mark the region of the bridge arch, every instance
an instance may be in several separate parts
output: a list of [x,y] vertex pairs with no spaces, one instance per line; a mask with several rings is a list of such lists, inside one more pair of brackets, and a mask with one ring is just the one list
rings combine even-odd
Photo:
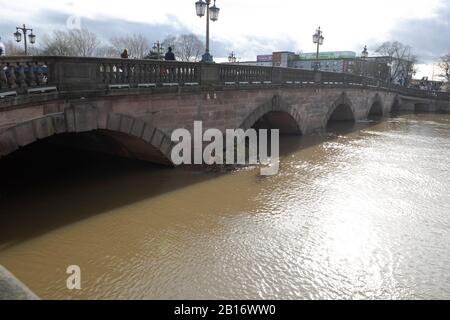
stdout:
[[38,141],[49,139],[55,144],[67,144],[77,148],[95,151],[167,165],[173,165],[170,159],[170,153],[173,145],[169,136],[161,130],[144,121],[125,114],[110,113],[100,114],[96,108],[91,106],[70,107],[63,112],[51,114],[15,125],[0,133],[2,144],[0,148],[0,157],[10,154],[19,149]]
[[392,102],[390,111],[391,113],[395,113],[399,111],[400,111],[401,100],[398,94],[396,94]]
[[275,95],[270,102],[264,104],[256,108],[248,115],[246,117],[239,127],[240,128],[246,130],[251,128],[260,129],[279,129],[281,134],[301,134],[303,133],[300,114],[293,108],[284,103],[278,95]]
[[355,114],[352,103],[344,91],[337,100],[333,103],[331,107],[328,111],[324,119],[323,123],[323,127],[327,127],[334,122],[350,122],[354,123],[356,119]]
[[376,119],[380,118],[384,116],[384,109],[383,102],[378,93],[374,97],[369,104],[369,108],[368,109],[366,118],[371,119]]

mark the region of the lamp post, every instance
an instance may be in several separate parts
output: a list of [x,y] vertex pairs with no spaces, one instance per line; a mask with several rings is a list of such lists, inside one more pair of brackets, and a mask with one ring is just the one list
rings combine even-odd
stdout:
[[200,18],[204,16],[206,11],[206,44],[205,53],[203,54],[201,62],[210,63],[214,62],[212,56],[209,51],[209,32],[210,34],[209,25],[209,20],[214,22],[218,20],[220,9],[216,5],[216,0],[214,0],[214,5],[210,8],[211,0],[205,0],[207,1],[200,0],[195,3],[196,9],[196,13]]
[[392,73],[393,63],[392,59],[391,57],[387,64],[388,70],[388,80],[389,84],[392,84],[393,80],[394,80],[393,77]]
[[30,43],[34,45],[36,37],[33,33],[33,29],[28,28],[27,29],[25,24],[23,24],[23,27],[16,27],[16,31],[14,34],[15,39],[17,43],[21,42],[22,38],[22,32],[24,36],[24,45],[25,55],[29,54],[28,53],[27,42],[27,35],[28,31],[30,31],[29,38]]
[[237,59],[234,52],[232,51],[228,57],[229,64],[230,63],[235,63]]
[[153,49],[153,53],[157,54],[156,55],[157,59],[158,60],[162,59],[162,56],[164,48],[160,42],[161,41],[157,41],[156,44],[155,42],[152,48]]
[[366,66],[366,61],[368,57],[368,54],[367,45],[365,45],[362,52],[361,51],[362,67],[362,75],[365,76]]
[[320,45],[322,45],[324,40],[323,33],[321,30],[320,25],[319,27],[316,31],[316,32],[313,36],[313,43],[316,44],[317,44],[316,59],[316,63],[314,69],[315,71],[319,70],[319,49]]

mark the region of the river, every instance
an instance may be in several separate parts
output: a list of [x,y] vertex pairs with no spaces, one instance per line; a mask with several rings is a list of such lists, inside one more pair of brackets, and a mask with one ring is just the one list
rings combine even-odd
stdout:
[[[403,115],[376,122],[359,123],[350,131],[335,130],[302,137],[294,136],[282,137],[280,174],[262,178],[257,168],[246,168],[227,173],[202,172],[184,168],[170,169],[137,162],[90,154],[76,154],[71,151],[54,151],[51,146],[38,144],[0,162],[2,182],[0,193],[0,262],[41,297],[48,299],[388,299],[450,299],[450,115]],[[82,289],[70,291],[66,287],[68,265],[80,265]]]

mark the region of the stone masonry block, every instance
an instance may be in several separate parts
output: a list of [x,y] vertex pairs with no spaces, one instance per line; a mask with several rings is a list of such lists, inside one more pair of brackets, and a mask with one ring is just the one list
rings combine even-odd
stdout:
[[155,147],[159,148],[161,146],[164,136],[163,132],[160,130],[156,129],[152,139],[151,142],[151,144]]
[[32,121],[28,121],[19,125],[14,128],[17,144],[20,146],[25,146],[37,140],[34,129]]
[[38,139],[42,139],[46,138],[55,134],[55,129],[54,131],[52,119],[51,117],[45,117],[39,119],[33,120],[33,124],[35,131],[36,136]]
[[146,124],[142,135],[142,139],[147,142],[150,143],[152,139],[155,132],[155,128],[154,128],[150,125]]
[[54,129],[56,134],[65,133],[67,129],[66,126],[65,115],[62,113],[58,113],[60,114],[56,114],[52,115],[53,125]]
[[120,124],[120,132],[127,133],[125,134],[130,134],[131,130],[132,130],[134,119],[131,117],[126,115],[122,115],[121,118],[122,118]]
[[8,155],[9,154],[18,149],[18,145],[15,138],[12,130],[8,130],[0,134],[0,156]]
[[78,105],[74,107],[75,122],[76,132],[84,132],[91,131],[97,129],[97,112],[96,108],[90,105],[86,104],[87,105]]
[[119,131],[120,127],[121,116],[117,114],[113,113],[109,113],[108,116],[107,125],[107,129],[113,131]]
[[145,127],[145,123],[144,121],[139,119],[135,119],[131,132],[131,136],[132,135],[136,137],[142,137],[143,132]]

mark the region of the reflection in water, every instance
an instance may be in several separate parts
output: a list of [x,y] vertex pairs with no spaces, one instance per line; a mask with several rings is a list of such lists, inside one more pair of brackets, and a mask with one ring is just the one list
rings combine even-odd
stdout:
[[[334,128],[327,132],[305,137],[286,137],[282,139],[282,160],[279,176],[261,177],[258,169],[243,169],[223,175],[184,169],[169,169],[95,155],[69,153],[71,160],[51,152],[52,147],[36,145],[36,152],[26,152],[1,161],[2,175],[0,214],[0,263],[6,266],[43,298],[243,298],[450,298],[450,172],[450,116],[434,115],[412,115],[390,119],[381,123],[357,123],[351,133]],[[74,293],[65,289],[66,267],[73,264],[81,265],[83,290]]]

